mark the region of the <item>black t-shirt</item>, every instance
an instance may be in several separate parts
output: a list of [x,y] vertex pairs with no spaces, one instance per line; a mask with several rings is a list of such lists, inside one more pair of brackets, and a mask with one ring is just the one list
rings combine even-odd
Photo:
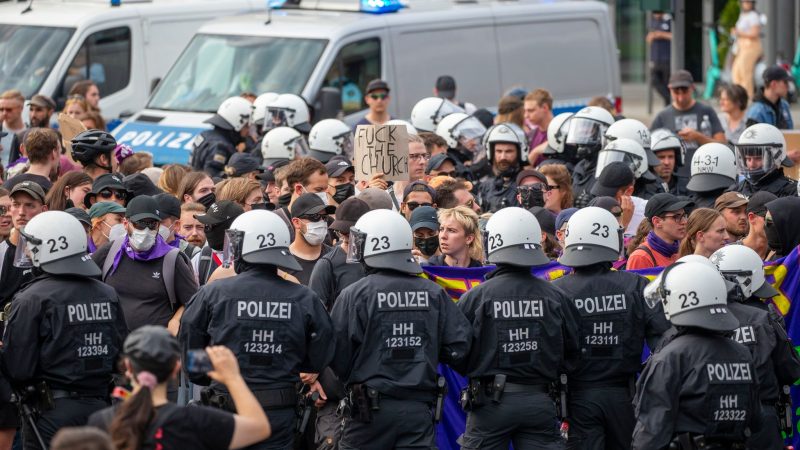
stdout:
[[339,294],[347,287],[365,276],[364,270],[362,264],[348,264],[346,261],[346,251],[337,244],[331,251],[327,253],[318,261],[313,270],[308,286],[310,288],[318,294],[328,310],[330,310]]
[[11,178],[6,181],[2,186],[10,191],[19,183],[25,181],[29,181],[37,183],[41,186],[45,193],[49,192],[52,186],[52,182],[47,178],[40,175],[31,174],[27,173],[22,173]]
[[[449,266],[445,261],[445,255],[434,255],[428,259],[427,264],[422,265],[435,266]],[[466,267],[470,268],[481,267],[484,265],[480,261],[470,258],[470,264]]]
[[322,243],[322,248],[319,257],[313,260],[306,260],[295,255],[295,258],[302,268],[301,271],[289,271],[290,274],[297,278],[300,283],[305,286],[309,286],[309,284],[313,270],[319,259],[324,255],[330,251],[330,247]]

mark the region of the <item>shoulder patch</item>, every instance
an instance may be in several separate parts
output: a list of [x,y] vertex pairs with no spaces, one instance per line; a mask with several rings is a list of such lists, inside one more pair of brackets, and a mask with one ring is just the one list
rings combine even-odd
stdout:
[[205,138],[201,135],[203,134],[199,134],[194,138],[193,143],[193,145],[196,147],[200,146],[205,140]]
[[213,158],[213,159],[215,162],[224,163],[222,164],[226,163],[226,156],[218,153],[216,153]]

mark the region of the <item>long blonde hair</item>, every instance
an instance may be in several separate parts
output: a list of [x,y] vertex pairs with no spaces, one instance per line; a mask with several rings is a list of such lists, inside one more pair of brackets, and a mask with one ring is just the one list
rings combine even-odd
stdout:
[[706,232],[712,227],[714,223],[719,217],[723,217],[719,211],[709,208],[697,208],[689,215],[686,227],[686,236],[680,245],[679,252],[680,257],[692,254],[694,253],[697,243],[696,241],[698,232]]
[[465,236],[473,236],[473,240],[469,245],[469,257],[482,263],[484,258],[481,234],[479,226],[479,216],[471,209],[462,205],[447,209],[440,209],[438,213],[438,219],[440,224],[449,219],[452,219],[459,223],[464,231]]

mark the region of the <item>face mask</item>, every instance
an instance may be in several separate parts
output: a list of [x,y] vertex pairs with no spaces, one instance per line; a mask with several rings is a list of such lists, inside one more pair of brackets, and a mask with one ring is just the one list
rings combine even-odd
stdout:
[[196,200],[198,201],[197,202],[201,204],[207,209],[213,204],[214,204],[216,200],[215,194],[216,193],[212,192],[210,193],[205,195]]
[[312,246],[321,245],[327,235],[327,222],[323,220],[309,223],[306,227],[306,231],[302,234],[308,244]]
[[[328,205],[329,202],[327,194],[325,191],[321,191],[323,192],[315,192],[312,194],[316,195],[322,200],[323,204]],[[304,193],[310,193],[309,190],[308,192],[304,186],[303,189]]]
[[147,229],[141,230],[134,229],[129,238],[129,243],[134,250],[141,252],[150,250],[155,243],[157,232],[156,230],[151,230]]
[[341,204],[345,199],[349,198],[355,194],[355,186],[351,183],[344,183],[346,184],[339,185],[335,187],[336,191],[332,198],[336,203]]
[[225,235],[225,226],[221,226],[221,224],[215,226],[210,230],[206,231],[206,236],[208,244],[213,250],[219,251],[223,250]]
[[429,257],[435,254],[439,247],[439,237],[435,235],[427,238],[414,237],[414,244],[424,255]]
[[123,224],[119,223],[111,227],[109,231],[108,240],[116,240],[125,236],[127,232]]
[[769,248],[777,252],[781,252],[783,250],[783,246],[781,238],[779,233],[777,229],[774,225],[769,225],[764,228]]
[[291,202],[291,198],[292,194],[290,193],[285,193],[287,194],[283,194],[278,197],[278,206],[283,207],[288,207],[289,203]]
[[172,229],[170,226],[169,228],[163,225],[159,225],[158,233],[166,243],[168,241],[172,233]]

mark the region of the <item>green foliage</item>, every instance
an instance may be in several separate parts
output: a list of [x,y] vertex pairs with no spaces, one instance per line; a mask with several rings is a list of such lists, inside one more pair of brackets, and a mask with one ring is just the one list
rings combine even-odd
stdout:
[[729,30],[734,27],[738,18],[740,11],[739,0],[729,0],[722,10],[718,22],[719,27],[724,31],[719,36],[719,43],[717,49],[720,63],[724,68],[726,59],[730,49],[731,41]]

